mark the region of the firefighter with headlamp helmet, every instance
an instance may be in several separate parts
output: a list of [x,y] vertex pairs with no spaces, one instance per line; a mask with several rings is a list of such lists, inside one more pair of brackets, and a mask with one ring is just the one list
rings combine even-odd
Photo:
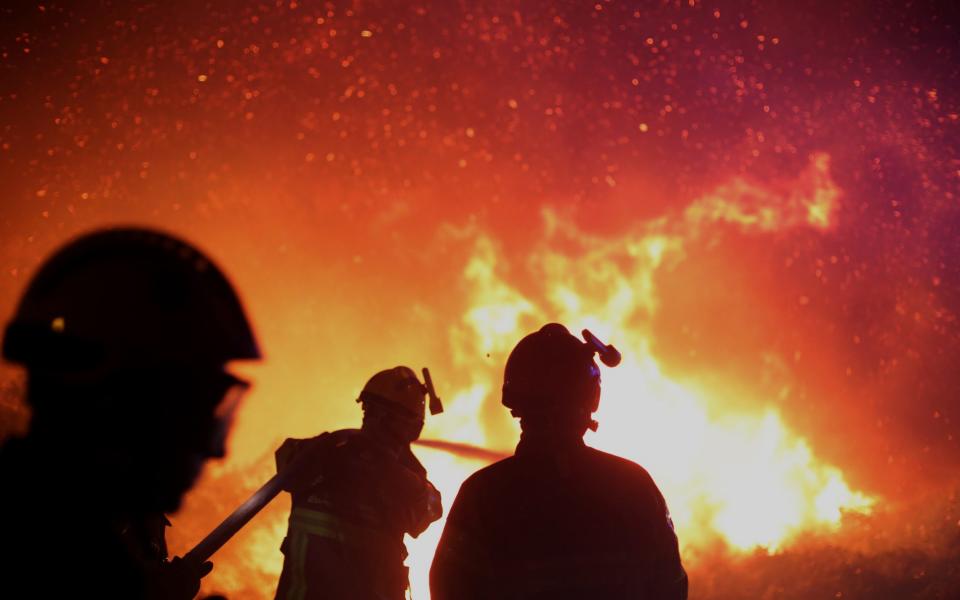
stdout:
[[587,428],[595,429],[597,425],[591,415],[599,408],[600,388],[600,370],[593,358],[594,351],[572,335],[561,324],[551,323],[521,340],[510,354],[505,367],[502,394],[502,404],[511,410],[511,414],[520,419],[525,431],[531,428],[538,433],[552,431],[573,430],[583,426],[581,437]]
[[632,462],[591,448],[582,443],[585,432],[598,426],[592,418],[600,403],[600,371],[592,356],[597,352],[608,367],[619,363],[619,353],[584,329],[585,342],[574,337],[561,324],[551,323],[522,339],[510,354],[505,367],[502,402],[520,422],[522,433],[515,455],[478,471],[464,482],[450,510],[431,570],[431,593],[433,600],[542,599],[570,598],[680,600],[687,598],[687,579],[680,561],[677,539],[663,497],[646,470]]
[[427,369],[423,370],[424,384],[409,367],[400,366],[376,373],[364,387],[357,400],[363,407],[362,428],[329,432],[310,439],[289,439],[276,451],[277,470],[295,469],[286,490],[292,494],[292,507],[287,535],[282,546],[284,564],[276,596],[277,600],[304,600],[326,598],[349,598],[353,600],[399,600],[404,598],[408,583],[404,534],[416,537],[441,516],[440,494],[427,479],[426,470],[411,452],[409,444],[418,439],[423,428],[428,395],[432,415],[443,411]]
[[115,228],[83,235],[54,253],[33,277],[3,337],[3,357],[26,368],[26,402],[33,413],[26,436],[6,441],[0,450],[0,473],[5,491],[0,497],[0,513],[6,521],[0,541],[0,576],[10,597],[192,598],[202,574],[178,561],[164,562],[163,513],[176,510],[208,459],[225,455],[225,438],[236,403],[247,384],[227,371],[228,362],[261,357],[248,319],[231,284],[210,259],[188,243],[167,234],[141,228]]

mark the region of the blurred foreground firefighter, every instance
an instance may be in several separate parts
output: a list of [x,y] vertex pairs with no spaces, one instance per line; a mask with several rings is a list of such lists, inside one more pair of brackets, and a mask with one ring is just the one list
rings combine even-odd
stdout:
[[4,521],[0,543],[0,591],[4,597],[163,599],[193,598],[210,564],[194,569],[177,559],[166,561],[164,514],[175,511],[209,457],[223,457],[225,438],[234,408],[247,384],[225,370],[228,361],[260,358],[259,350],[239,299],[223,274],[197,249],[164,233],[132,228],[102,230],[78,238],[55,253],[32,279],[3,338],[3,357],[26,368],[26,401],[32,412],[28,433],[0,446],[0,517]]
[[404,598],[408,585],[404,533],[416,537],[442,515],[440,494],[427,479],[426,471],[410,450],[410,444],[419,438],[425,419],[425,395],[430,395],[432,414],[443,411],[433,389],[428,370],[424,369],[425,386],[410,368],[400,366],[377,373],[367,382],[357,401],[363,406],[362,428],[325,433],[307,440],[289,439],[276,451],[277,470],[297,469],[287,488],[293,497],[288,533],[281,548],[285,558],[276,598],[280,600],[322,599],[377,600],[398,600]]
[[662,495],[646,471],[633,462],[587,447],[582,439],[587,430],[597,427],[591,416],[599,406],[600,374],[592,354],[600,347],[617,354],[608,364],[617,364],[620,354],[585,331],[589,345],[572,336],[563,325],[551,323],[522,339],[509,356],[505,369],[502,402],[520,420],[522,435],[514,455],[479,471],[465,481],[451,508],[431,569],[431,592],[433,600],[514,599],[585,599],[678,600],[687,598],[687,579],[680,562],[677,539]]

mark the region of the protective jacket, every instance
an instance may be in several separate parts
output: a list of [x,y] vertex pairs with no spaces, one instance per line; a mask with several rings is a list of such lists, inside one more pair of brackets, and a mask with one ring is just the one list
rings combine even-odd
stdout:
[[[95,497],[87,491],[83,473],[55,468],[62,463],[62,457],[53,456],[26,439],[11,439],[0,446],[0,479],[4,488],[0,498],[0,510],[4,523],[0,531],[0,594],[5,598],[56,598],[89,597],[111,600],[138,600],[146,597],[146,579],[142,564],[129,550],[113,517],[92,501]],[[56,516],[79,515],[71,524],[71,539],[76,539],[77,547],[69,550],[61,544],[64,538]]]
[[515,455],[479,471],[466,480],[451,508],[431,570],[431,593],[433,600],[579,599],[684,600],[687,594],[687,579],[679,557],[677,538],[662,495],[646,470],[632,462],[585,446],[580,438],[563,444],[536,442],[522,438]]
[[300,469],[289,489],[292,496],[292,508],[287,535],[281,547],[285,558],[276,598],[286,600],[317,599],[395,600],[404,598],[407,586],[406,551],[403,540],[404,533],[416,537],[441,515],[440,494],[426,478],[426,471],[406,446],[398,452],[363,430],[340,430],[307,440],[287,439],[276,453],[278,471],[296,462],[303,464],[301,453],[309,453],[308,466]]

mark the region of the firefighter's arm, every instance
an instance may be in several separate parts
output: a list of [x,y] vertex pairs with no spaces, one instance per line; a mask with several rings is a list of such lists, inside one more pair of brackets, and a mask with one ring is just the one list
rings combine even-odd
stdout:
[[424,480],[421,499],[417,508],[417,513],[414,517],[413,524],[408,532],[412,537],[416,538],[434,522],[442,516],[442,501],[440,492],[435,488],[431,482]]
[[198,567],[190,564],[178,556],[171,560],[148,565],[145,569],[146,590],[144,600],[190,600],[195,598],[200,589],[200,580],[212,570],[213,566],[212,562],[205,562]]
[[443,514],[441,495],[434,485],[428,480],[426,470],[409,449],[399,456],[400,463],[405,467],[403,471],[403,497],[408,498],[407,533],[416,538]]
[[651,597],[662,598],[666,600],[687,600],[688,594],[688,581],[686,572],[682,565],[677,537],[675,532],[674,525],[665,501],[657,489],[658,508],[659,516],[653,530],[655,534],[655,556],[656,564],[654,569],[655,577],[652,583]]
[[468,600],[492,597],[489,582],[490,563],[484,550],[485,541],[482,537],[477,498],[473,493],[468,481],[461,489],[450,508],[438,545],[430,571],[430,585],[431,597],[435,600]]
[[440,493],[431,482],[427,481],[426,484],[426,517],[428,520],[428,524],[434,522],[440,518],[443,513],[442,498]]

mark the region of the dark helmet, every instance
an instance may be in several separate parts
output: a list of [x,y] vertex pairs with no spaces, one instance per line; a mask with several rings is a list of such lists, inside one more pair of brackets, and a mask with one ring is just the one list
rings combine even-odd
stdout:
[[437,414],[443,410],[441,400],[436,395],[428,368],[423,368],[424,384],[419,380],[413,370],[405,366],[398,366],[391,369],[381,371],[372,376],[365,385],[356,401],[364,405],[365,417],[369,423],[379,419],[379,427],[390,432],[391,436],[406,442],[417,439],[423,427],[426,407],[426,400],[429,396],[431,414]]
[[134,228],[120,228],[97,231],[77,238],[56,252],[40,269],[30,283],[4,336],[3,357],[34,371],[93,379],[118,368],[160,364],[192,366],[222,365],[231,360],[260,358],[260,351],[237,294],[222,272],[202,253],[184,241],[157,231]]
[[511,352],[506,363],[502,395],[502,404],[510,409],[514,416],[522,417],[531,413],[570,412],[580,413],[587,416],[598,409],[600,394],[600,371],[593,358],[594,348],[575,337],[561,324],[549,323],[539,330],[524,337]]
[[87,461],[92,488],[125,513],[175,510],[209,458],[225,455],[225,440],[235,408],[247,384],[226,371],[228,361],[260,358],[259,349],[238,297],[223,273],[194,247],[172,236],[145,229],[120,228],[97,231],[77,238],[53,254],[32,278],[3,339],[3,357],[28,368],[27,402],[34,408],[31,432],[44,431],[36,446],[49,449],[65,444]]
[[424,418],[428,389],[419,380],[413,370],[405,366],[399,366],[381,371],[372,376],[365,385],[357,401],[362,403],[371,402],[395,407],[415,417]]

